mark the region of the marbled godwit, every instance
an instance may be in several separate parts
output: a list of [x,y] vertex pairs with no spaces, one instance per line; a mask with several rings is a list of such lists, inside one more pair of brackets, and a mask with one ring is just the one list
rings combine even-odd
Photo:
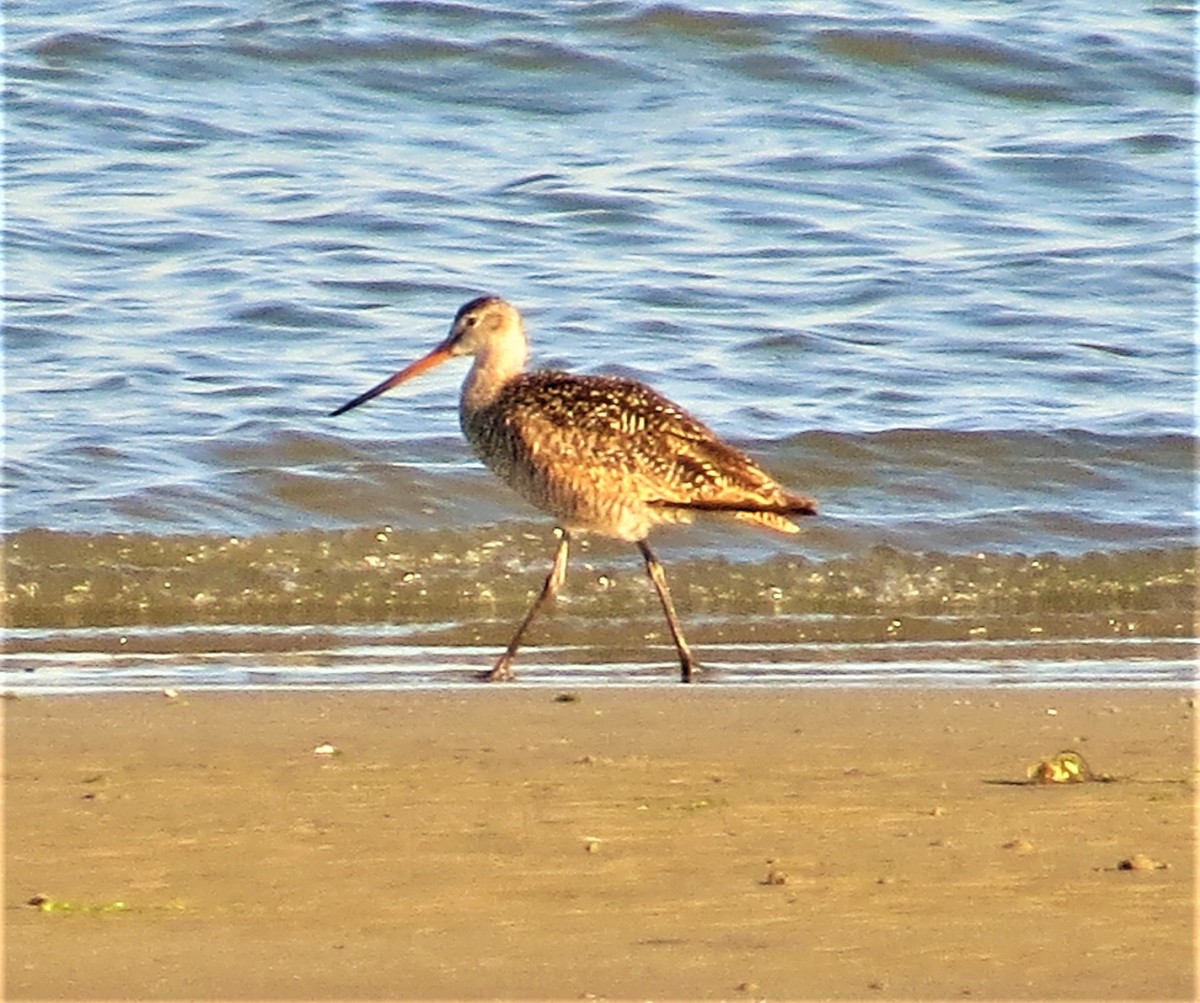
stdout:
[[461,428],[477,456],[525,499],[555,517],[561,536],[544,586],[507,647],[486,677],[493,680],[513,679],[512,664],[524,634],[542,607],[554,598],[565,578],[571,533],[594,532],[637,544],[661,603],[679,657],[682,681],[690,683],[696,664],[682,633],[661,565],[645,541],[650,530],[660,523],[691,522],[696,512],[723,513],[783,533],[800,531],[790,516],[817,514],[814,500],[785,491],[748,457],[719,439],[711,430],[650,388],[633,380],[549,371],[524,372],[529,348],[520,313],[502,298],[487,296],[470,301],[458,311],[447,339],[423,357],[331,413],[335,417],[453,357],[471,355],[475,361],[463,384],[460,405]]

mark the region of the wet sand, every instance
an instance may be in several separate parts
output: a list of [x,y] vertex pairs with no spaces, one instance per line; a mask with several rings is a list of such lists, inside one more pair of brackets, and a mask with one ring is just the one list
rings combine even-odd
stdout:
[[[6,998],[159,999],[554,998],[1191,999],[1194,985],[1195,712],[1181,691],[949,691],[741,690],[705,686],[578,690],[565,702],[553,690],[486,687],[459,692],[122,695],[17,699],[4,703]],[[1024,782],[1029,764],[1070,747],[1114,781],[1039,786]],[[1119,870],[1135,853],[1168,866]]]

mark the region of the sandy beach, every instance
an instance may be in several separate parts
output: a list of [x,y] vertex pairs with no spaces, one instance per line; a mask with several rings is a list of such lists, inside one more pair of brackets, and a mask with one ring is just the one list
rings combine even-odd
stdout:
[[[1191,697],[1178,690],[743,690],[703,685],[692,688],[550,690],[494,687],[442,692],[188,693],[25,698],[5,701],[5,997],[12,999],[762,999],[1180,999],[1193,997],[1196,751]],[[1086,783],[1028,784],[1028,767],[1066,748],[1082,753],[1098,777]]]

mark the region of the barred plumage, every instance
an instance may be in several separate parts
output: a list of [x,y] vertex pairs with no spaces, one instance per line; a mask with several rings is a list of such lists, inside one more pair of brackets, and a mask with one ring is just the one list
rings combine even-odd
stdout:
[[429,354],[332,413],[338,415],[454,356],[473,355],[476,360],[464,383],[460,407],[461,428],[476,454],[500,477],[527,500],[556,517],[562,534],[550,576],[509,646],[489,674],[489,679],[512,679],[511,666],[523,634],[543,604],[553,598],[564,579],[571,532],[596,532],[638,544],[661,601],[680,659],[683,681],[690,681],[695,664],[680,629],[661,567],[646,543],[647,534],[656,524],[691,521],[697,512],[722,513],[784,533],[799,532],[791,516],[817,514],[814,500],[787,492],[747,456],[720,440],[710,429],[652,389],[633,380],[549,371],[523,372],[529,349],[518,310],[498,297],[481,297],[460,308],[448,337]]

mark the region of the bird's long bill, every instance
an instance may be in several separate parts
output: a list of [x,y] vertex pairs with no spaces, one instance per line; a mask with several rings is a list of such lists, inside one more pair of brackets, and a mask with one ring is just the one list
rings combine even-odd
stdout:
[[450,348],[443,343],[429,353],[362,394],[343,405],[330,413],[329,417],[335,417],[355,408],[394,387],[425,372],[450,358],[452,354]]

